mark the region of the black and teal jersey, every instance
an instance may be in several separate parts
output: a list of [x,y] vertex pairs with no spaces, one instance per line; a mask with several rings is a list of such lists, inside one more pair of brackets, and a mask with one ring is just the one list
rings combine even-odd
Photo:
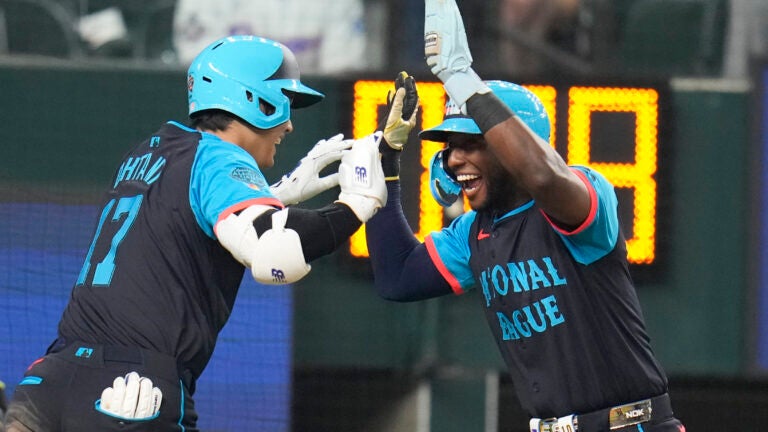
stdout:
[[667,390],[666,376],[652,353],[639,303],[627,264],[625,242],[619,227],[616,196],[612,185],[599,173],[585,167],[573,167],[574,171],[586,182],[592,196],[592,207],[589,217],[580,227],[567,232],[557,227],[532,201],[504,215],[470,211],[454,220],[451,225],[430,235],[425,242],[432,261],[457,294],[473,289],[478,289],[488,323],[513,380],[519,400],[531,415],[543,418],[588,412],[662,394]]
[[59,325],[59,334],[62,339],[144,348],[177,357],[181,367],[191,370],[195,377],[199,376],[212,355],[218,334],[230,315],[245,269],[216,239],[213,228],[218,220],[253,204],[283,206],[270,192],[267,182],[252,157],[244,150],[213,135],[191,129],[170,121],[128,153],[115,173],[105,198],[85,260]]

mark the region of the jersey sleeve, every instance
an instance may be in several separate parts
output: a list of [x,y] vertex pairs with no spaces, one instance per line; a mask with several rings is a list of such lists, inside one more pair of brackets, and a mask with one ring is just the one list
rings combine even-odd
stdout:
[[435,266],[450,285],[455,294],[462,294],[470,289],[476,284],[469,264],[470,252],[468,241],[470,229],[476,215],[475,211],[469,211],[454,219],[449,226],[432,233],[425,238],[425,243],[431,259]]
[[581,166],[570,167],[585,183],[589,189],[591,201],[591,209],[587,220],[579,227],[572,231],[565,231],[553,225],[565,243],[571,254],[577,261],[585,265],[593,263],[608,254],[615,246],[618,239],[619,229],[618,213],[617,209],[618,201],[613,185],[600,173],[587,167]]
[[283,204],[271,194],[268,183],[254,160],[247,152],[234,144],[228,143],[208,134],[203,134],[192,168],[189,193],[190,203],[199,225],[208,236],[215,237],[213,228],[218,221],[233,213],[251,205],[268,205],[283,209]]

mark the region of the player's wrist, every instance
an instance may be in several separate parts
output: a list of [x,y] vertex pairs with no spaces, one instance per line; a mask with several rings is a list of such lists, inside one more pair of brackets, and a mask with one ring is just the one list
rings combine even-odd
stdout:
[[487,93],[485,94],[476,94],[469,98],[466,104],[466,108],[468,113],[473,119],[480,129],[483,134],[495,126],[516,115],[513,111],[493,93]]
[[400,167],[400,156],[402,151],[390,148],[380,150],[382,171],[384,175],[385,181],[396,179],[399,179]]
[[386,196],[383,203],[380,198],[372,197],[354,193],[341,192],[336,202],[347,205],[354,213],[359,220],[363,223],[367,222],[386,202]]
[[475,72],[471,67],[465,71],[453,72],[443,80],[445,90],[453,101],[464,110],[464,106],[469,98],[476,94],[485,94],[491,92],[490,88],[483,81]]

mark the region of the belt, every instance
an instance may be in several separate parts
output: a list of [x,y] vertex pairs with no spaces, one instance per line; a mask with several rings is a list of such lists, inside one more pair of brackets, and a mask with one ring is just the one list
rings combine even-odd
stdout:
[[154,374],[172,381],[180,379],[186,387],[190,394],[194,393],[196,383],[192,373],[189,369],[181,367],[173,356],[150,350],[136,347],[129,347],[105,344],[97,344],[79,341],[66,341],[58,339],[48,348],[48,354],[54,354],[67,361],[94,367],[101,367],[110,362],[128,363],[140,365]]
[[534,418],[530,420],[529,427],[531,432],[587,432],[611,430],[619,430],[624,427],[650,422],[656,423],[673,417],[673,413],[669,397],[667,393],[651,398],[599,410],[583,414],[577,414],[556,418],[542,419]]

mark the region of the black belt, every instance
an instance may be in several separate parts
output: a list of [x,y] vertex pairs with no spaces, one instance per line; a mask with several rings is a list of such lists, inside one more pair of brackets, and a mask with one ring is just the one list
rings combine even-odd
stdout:
[[97,344],[79,341],[68,342],[58,338],[48,349],[48,354],[54,354],[67,361],[94,367],[100,367],[109,362],[131,363],[144,366],[148,370],[161,377],[173,381],[180,379],[188,390],[190,395],[194,393],[196,384],[194,376],[189,369],[181,367],[173,356],[137,347],[129,347],[105,344]]
[[616,430],[621,430],[622,427],[646,422],[657,423],[668,419],[674,416],[669,396],[665,394],[637,402],[604,409],[584,414],[577,414],[579,431]]

